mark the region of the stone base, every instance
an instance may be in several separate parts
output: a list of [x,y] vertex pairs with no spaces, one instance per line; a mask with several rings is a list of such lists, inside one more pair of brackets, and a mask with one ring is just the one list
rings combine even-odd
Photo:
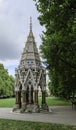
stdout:
[[13,112],[22,113],[48,113],[53,111],[50,111],[48,106],[46,105],[48,104],[42,104],[42,106],[40,108],[39,105],[30,104],[26,105],[27,104],[22,104],[22,106],[20,110],[18,106],[17,106],[13,108]]
[[20,113],[24,113],[27,107],[28,106],[24,103],[23,105],[22,103],[22,106],[20,110]]
[[19,110],[17,109],[21,109],[20,108],[19,104],[16,104],[13,108],[12,112],[13,110],[13,112]]
[[29,104],[27,104],[29,105],[23,104],[20,110],[18,106],[15,106],[12,111],[14,112],[27,113],[36,113],[34,112],[39,113],[40,111],[39,105]]
[[44,110],[49,111],[49,108],[47,104],[42,104],[41,106],[41,110]]
[[27,107],[25,111],[26,112],[38,112],[36,113],[40,112],[40,109],[38,105],[34,105],[30,104],[28,105],[27,106]]

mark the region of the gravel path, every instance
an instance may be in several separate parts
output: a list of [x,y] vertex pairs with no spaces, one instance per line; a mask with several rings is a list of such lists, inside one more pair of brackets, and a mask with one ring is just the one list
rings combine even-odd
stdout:
[[71,106],[52,106],[49,108],[53,111],[48,114],[42,113],[23,113],[25,114],[18,113],[14,113],[12,112],[12,108],[0,108],[0,118],[4,119],[8,119],[21,120],[28,121],[43,122],[56,123],[70,125],[76,125],[76,110],[73,110]]

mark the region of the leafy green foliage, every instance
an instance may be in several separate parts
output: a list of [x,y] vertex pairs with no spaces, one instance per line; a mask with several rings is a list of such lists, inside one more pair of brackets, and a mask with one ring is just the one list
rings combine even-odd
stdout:
[[43,33],[41,37],[42,39],[41,51],[42,55],[43,58],[46,59],[46,64],[49,71],[49,76],[51,81],[50,85],[51,87],[50,88],[53,94],[57,96],[61,96],[67,98],[69,98],[71,95],[74,96],[76,92],[76,0],[38,0],[34,0],[36,3],[37,10],[40,12],[39,18],[40,24],[45,26],[46,31],[44,32]]
[[3,64],[0,64],[0,96],[10,96],[14,95],[14,85],[15,81],[13,77],[11,76],[9,76],[8,71],[4,68]]

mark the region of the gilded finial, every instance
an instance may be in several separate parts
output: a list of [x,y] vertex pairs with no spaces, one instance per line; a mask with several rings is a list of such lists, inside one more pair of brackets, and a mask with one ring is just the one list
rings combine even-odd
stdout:
[[30,32],[32,32],[32,17],[30,17]]

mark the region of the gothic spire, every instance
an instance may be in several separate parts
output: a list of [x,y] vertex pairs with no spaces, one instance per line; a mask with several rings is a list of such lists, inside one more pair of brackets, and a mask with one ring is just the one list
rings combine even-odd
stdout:
[[21,56],[20,65],[21,66],[26,66],[26,67],[31,65],[32,66],[41,66],[41,62],[38,51],[35,40],[32,30],[32,17],[30,17],[30,24],[29,31],[30,29],[29,34],[27,38],[27,39],[23,52]]
[[30,32],[32,32],[32,17],[30,17]]

